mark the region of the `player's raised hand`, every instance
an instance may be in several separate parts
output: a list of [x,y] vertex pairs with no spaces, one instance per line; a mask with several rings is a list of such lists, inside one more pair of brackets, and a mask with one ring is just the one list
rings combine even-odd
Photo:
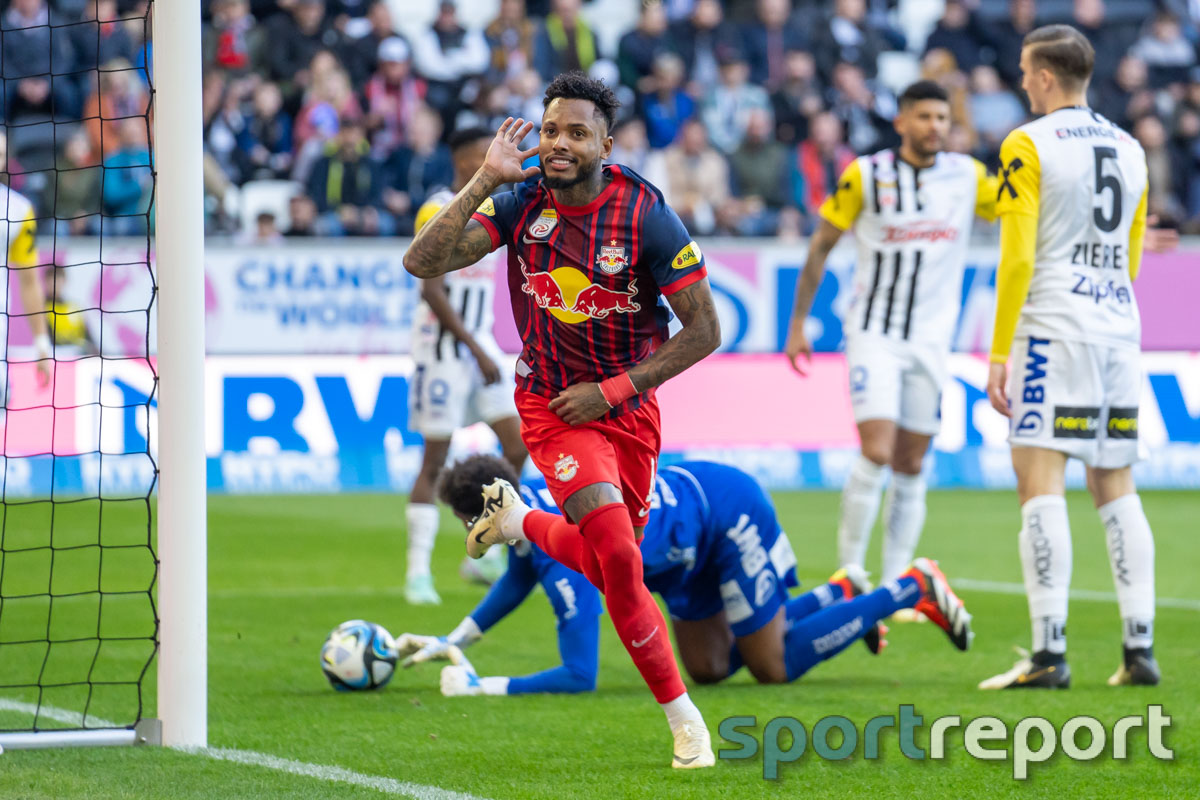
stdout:
[[521,182],[540,173],[540,167],[523,168],[524,161],[539,151],[536,146],[524,151],[520,149],[520,144],[534,127],[533,122],[508,117],[500,127],[487,152],[483,168],[491,170],[498,178],[500,183]]
[[562,420],[570,425],[579,425],[598,419],[611,409],[598,383],[580,383],[568,387],[549,402],[548,408],[557,414]]
[[987,386],[987,393],[992,406],[995,410],[1007,418],[1011,418],[1012,414],[1007,395],[1007,366],[1003,364],[992,363],[989,368],[989,374]]
[[[804,318],[794,317],[790,325],[785,345],[785,352],[794,370],[801,375],[807,375],[806,366],[811,366],[812,352],[812,347],[804,331]],[[802,354],[807,365],[802,366],[799,358]]]

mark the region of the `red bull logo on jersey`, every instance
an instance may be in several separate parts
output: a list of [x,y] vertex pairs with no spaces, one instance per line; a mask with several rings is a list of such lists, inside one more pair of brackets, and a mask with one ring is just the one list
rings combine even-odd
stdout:
[[538,239],[546,239],[556,226],[558,221],[557,211],[550,209],[545,209],[540,214],[536,220],[530,224],[527,230],[530,237]]
[[634,300],[637,293],[636,279],[630,280],[628,291],[615,290],[595,284],[581,271],[572,267],[560,267],[548,272],[532,272],[522,258],[517,257],[525,280],[522,286],[523,292],[531,296],[536,304],[563,322],[577,324],[590,319],[604,319],[614,313],[633,313],[641,310],[641,305]]
[[613,239],[610,246],[602,246],[596,258],[596,264],[599,269],[607,274],[617,274],[629,265],[625,253],[625,248],[616,246],[618,241]]
[[560,453],[560,457],[555,464],[555,478],[561,482],[568,482],[576,476],[578,469],[578,463],[574,456]]

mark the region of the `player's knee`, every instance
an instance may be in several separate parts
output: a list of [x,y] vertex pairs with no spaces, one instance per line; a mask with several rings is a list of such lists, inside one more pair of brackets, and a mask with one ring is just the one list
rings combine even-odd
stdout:
[[728,675],[728,669],[722,670],[717,668],[716,664],[706,664],[702,665],[684,665],[693,682],[703,685],[709,685],[718,683],[724,680]]
[[596,672],[573,669],[569,669],[562,687],[564,693],[582,693],[595,691],[597,680]]
[[785,665],[781,662],[752,663],[747,661],[746,666],[757,682],[764,684],[773,684],[786,683],[788,679]]
[[893,447],[891,442],[884,440],[863,440],[861,452],[863,456],[877,466],[886,466],[892,462],[893,454]]
[[898,473],[906,475],[915,476],[921,473],[923,465],[924,453],[910,452],[897,452],[890,463],[894,473]]

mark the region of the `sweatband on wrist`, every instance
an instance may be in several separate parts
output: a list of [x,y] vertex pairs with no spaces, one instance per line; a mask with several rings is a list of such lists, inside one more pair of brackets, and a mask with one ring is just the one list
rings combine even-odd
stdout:
[[468,616],[446,637],[449,644],[457,646],[462,650],[477,641],[482,637],[482,632],[475,620],[472,617]]
[[601,381],[599,386],[603,396],[610,408],[614,408],[638,393],[628,372]]
[[34,338],[34,347],[39,353],[49,355],[52,351],[52,346],[50,338],[47,334],[40,334]]

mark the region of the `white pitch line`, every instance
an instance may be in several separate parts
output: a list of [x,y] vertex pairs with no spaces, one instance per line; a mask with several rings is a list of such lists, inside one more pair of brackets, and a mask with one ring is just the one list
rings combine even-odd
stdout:
[[[376,790],[382,793],[422,800],[486,800],[476,795],[447,790],[432,786],[359,773],[341,767],[313,764],[252,751],[224,748],[177,748],[181,752],[246,765],[257,766],[278,771],[335,783],[342,783]],[[0,710],[27,714],[75,726],[83,726],[83,715],[77,712],[50,706],[0,698]],[[117,723],[87,715],[88,728],[115,728],[124,727]]]
[[[1026,592],[1023,584],[962,578],[951,579],[951,587],[990,593],[1024,596]],[[1117,603],[1116,593],[1077,589],[1072,589],[1068,596],[1073,600]],[[1156,602],[1157,607],[1200,611],[1200,600],[1185,598],[1157,597]]]

